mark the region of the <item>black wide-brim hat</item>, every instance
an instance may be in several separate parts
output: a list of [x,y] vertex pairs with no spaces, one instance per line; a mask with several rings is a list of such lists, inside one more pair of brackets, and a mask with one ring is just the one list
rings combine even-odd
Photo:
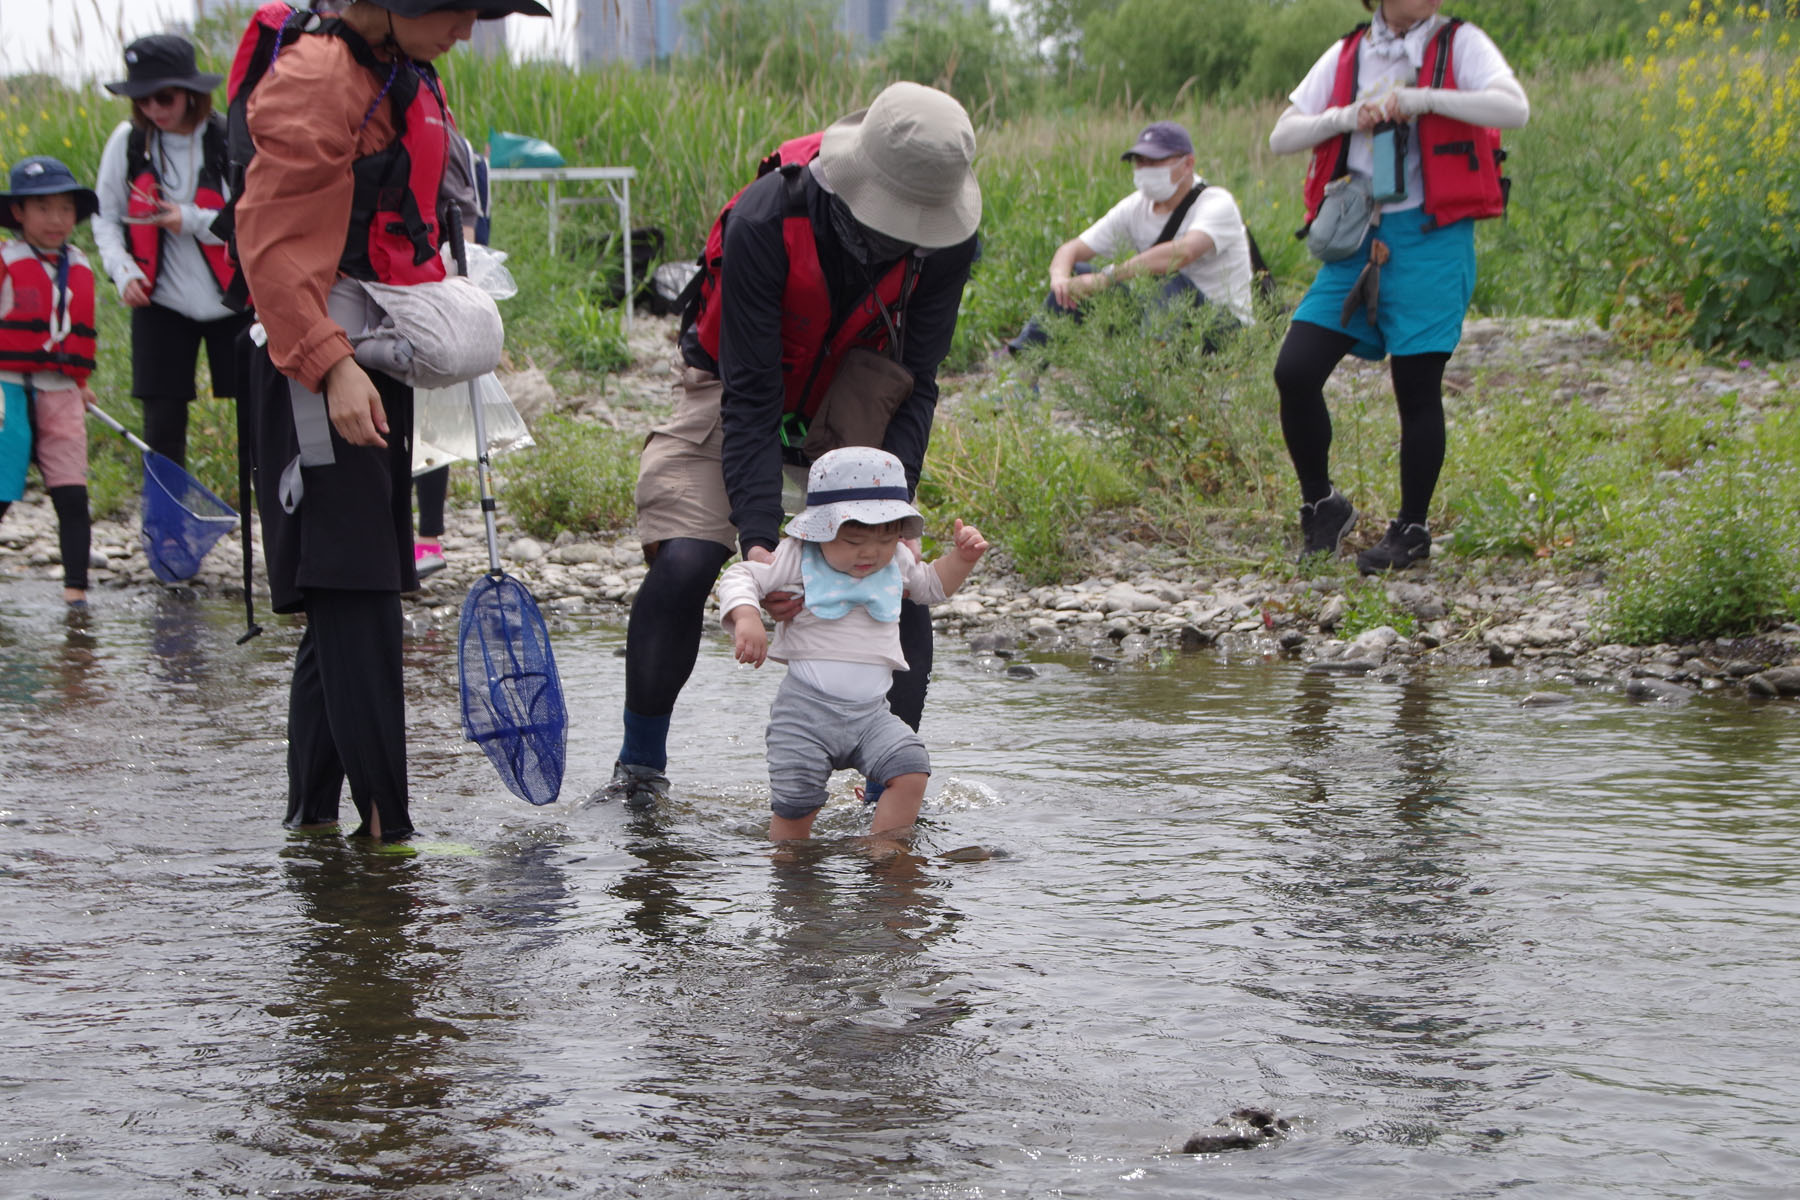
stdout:
[[481,20],[499,19],[509,15],[540,16],[547,17],[551,15],[549,9],[534,0],[369,0],[375,6],[402,17],[418,17],[446,9],[474,9]]
[[33,156],[19,161],[11,168],[8,192],[0,193],[0,226],[16,229],[20,227],[11,210],[13,203],[29,197],[71,193],[75,199],[78,222],[92,218],[99,206],[96,193],[78,182],[69,168],[59,160],[49,156]]
[[140,99],[172,86],[208,94],[222,82],[223,76],[198,71],[193,44],[178,35],[158,34],[137,39],[125,48],[124,59],[127,66],[127,79],[104,84],[110,92],[133,99]]

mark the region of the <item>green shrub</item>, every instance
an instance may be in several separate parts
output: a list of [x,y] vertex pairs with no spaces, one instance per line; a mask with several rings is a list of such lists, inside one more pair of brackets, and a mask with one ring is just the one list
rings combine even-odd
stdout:
[[536,538],[549,539],[565,529],[586,533],[616,530],[629,526],[635,514],[633,498],[641,437],[554,415],[540,422],[532,431],[536,446],[499,459],[504,474],[499,486],[503,508],[513,515],[521,528]]
[[968,405],[936,423],[919,491],[920,505],[933,527],[958,518],[977,526],[1033,585],[1057,582],[1078,572],[1086,559],[1084,529],[1094,515],[1131,504],[1136,490],[1128,472],[1085,438],[1054,423],[1045,404],[1016,395],[1000,394]]
[[1721,454],[1672,479],[1659,502],[1633,513],[1630,545],[1613,572],[1603,616],[1609,637],[1633,644],[1682,641],[1747,633],[1792,613],[1800,578],[1800,495],[1792,467],[1754,456],[1740,460]]

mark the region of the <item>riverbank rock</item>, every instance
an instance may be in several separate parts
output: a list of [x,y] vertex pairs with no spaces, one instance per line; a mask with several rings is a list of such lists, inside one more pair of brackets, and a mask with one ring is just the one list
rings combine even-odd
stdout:
[[1241,1108],[1221,1118],[1212,1126],[1194,1133],[1184,1142],[1181,1152],[1185,1154],[1204,1154],[1249,1149],[1284,1138],[1292,1129],[1291,1122],[1269,1110],[1257,1108]]
[[1789,666],[1770,669],[1748,677],[1745,684],[1752,693],[1765,697],[1790,696],[1800,695],[1800,666]]

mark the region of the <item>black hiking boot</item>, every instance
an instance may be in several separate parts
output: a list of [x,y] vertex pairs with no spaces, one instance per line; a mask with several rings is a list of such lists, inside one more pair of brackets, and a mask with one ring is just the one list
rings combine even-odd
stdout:
[[1424,525],[1416,523],[1405,524],[1395,519],[1389,525],[1381,540],[1374,546],[1358,554],[1356,560],[1360,573],[1367,574],[1403,569],[1429,557],[1431,550],[1431,538],[1428,530]]
[[589,797],[589,804],[616,800],[629,809],[640,812],[652,810],[667,796],[669,781],[663,773],[654,768],[637,764],[625,764],[616,760],[612,780]]
[[1303,548],[1300,555],[1301,562],[1314,555],[1337,555],[1342,539],[1355,524],[1357,513],[1350,501],[1333,486],[1327,496],[1315,502],[1301,505],[1300,520],[1303,537]]

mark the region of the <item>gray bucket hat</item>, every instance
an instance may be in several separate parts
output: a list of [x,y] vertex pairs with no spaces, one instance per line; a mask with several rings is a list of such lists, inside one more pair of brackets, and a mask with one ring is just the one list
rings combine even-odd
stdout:
[[919,247],[938,248],[959,244],[975,233],[981,214],[981,192],[972,168],[976,142],[971,121],[961,104],[943,91],[904,81],[885,88],[866,109],[846,116],[825,130],[817,162],[825,183],[846,203],[856,220],[879,233]]
[[97,193],[78,182],[69,168],[58,159],[48,156],[32,156],[19,161],[11,168],[8,192],[0,193],[0,227],[20,228],[11,211],[12,203],[33,196],[72,194],[75,200],[78,222],[90,219],[98,209]]
[[910,502],[905,470],[897,456],[877,448],[852,446],[832,450],[816,460],[809,470],[805,509],[788,522],[787,536],[811,542],[830,542],[846,520],[877,526],[900,520],[903,538],[919,537],[923,530],[923,518]]

